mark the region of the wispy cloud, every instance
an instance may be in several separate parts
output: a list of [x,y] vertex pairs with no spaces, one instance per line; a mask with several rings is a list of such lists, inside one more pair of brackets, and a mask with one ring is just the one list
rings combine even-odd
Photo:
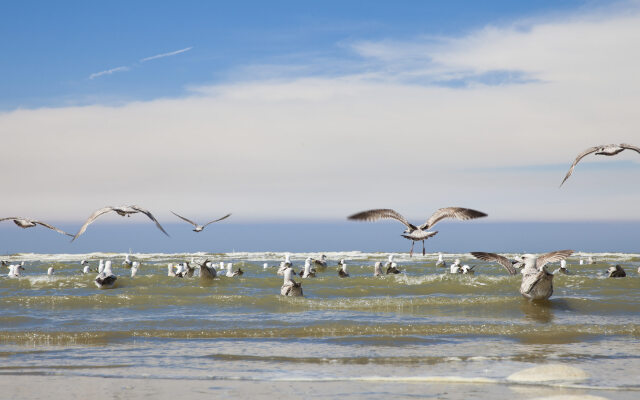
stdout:
[[94,73],[92,73],[89,77],[91,80],[104,75],[110,75],[114,73],[119,72],[128,71],[130,68],[127,66],[120,66],[114,68]]
[[177,55],[188,51],[192,49],[194,47],[188,47],[186,48],[170,52],[159,54],[141,59],[140,61],[141,63],[152,60]]

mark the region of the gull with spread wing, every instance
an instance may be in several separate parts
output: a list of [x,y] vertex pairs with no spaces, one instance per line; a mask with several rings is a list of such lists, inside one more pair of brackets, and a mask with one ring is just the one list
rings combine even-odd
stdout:
[[37,225],[40,225],[55,231],[62,234],[69,236],[73,236],[73,235],[65,232],[53,226],[43,222],[26,218],[20,217],[8,217],[6,218],[1,218],[0,221],[11,220],[18,226],[24,229],[34,227]]
[[613,156],[627,149],[636,151],[636,152],[640,153],[640,148],[632,145],[623,143],[618,145],[614,144],[604,145],[592,147],[587,149],[578,155],[571,166],[560,186],[570,177],[575,167],[580,160],[586,156],[593,153],[597,155]]
[[232,215],[233,214],[228,214],[218,219],[210,221],[203,225],[200,225],[184,217],[179,215],[175,212],[171,211],[174,215],[187,222],[195,226],[195,229],[192,230],[195,232],[201,232],[207,226],[212,223],[214,223],[225,219]]
[[397,212],[391,209],[374,209],[365,211],[349,216],[348,219],[353,220],[372,221],[376,221],[383,218],[389,218],[394,219],[404,224],[407,228],[402,235],[405,238],[412,241],[410,256],[412,255],[414,245],[416,241],[422,241],[423,247],[423,256],[425,253],[424,240],[437,234],[439,231],[427,231],[440,221],[447,218],[453,218],[461,220],[468,220],[487,216],[487,214],[476,210],[458,207],[447,207],[439,209],[422,225],[416,226],[408,222],[406,218]]
[[102,208],[94,212],[87,220],[76,235],[73,237],[72,241],[84,233],[88,226],[100,216],[109,212],[114,211],[119,215],[124,217],[125,216],[130,217],[131,214],[140,213],[144,214],[155,223],[158,228],[166,235],[169,236],[167,232],[163,228],[150,211],[144,209],[136,205],[132,205],[130,206],[121,206],[117,207],[109,206]]

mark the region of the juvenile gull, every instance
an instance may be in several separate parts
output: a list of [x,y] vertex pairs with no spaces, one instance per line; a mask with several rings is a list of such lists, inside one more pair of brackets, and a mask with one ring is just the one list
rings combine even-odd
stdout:
[[117,278],[112,272],[111,267],[112,262],[109,259],[104,266],[104,270],[98,274],[95,280],[95,283],[98,288],[103,289],[113,288]]
[[12,220],[18,226],[25,229],[28,228],[35,227],[36,225],[40,225],[60,233],[68,236],[73,237],[73,235],[65,232],[49,224],[36,220],[20,217],[7,217],[2,219],[1,217],[0,222],[7,220]]
[[382,268],[382,263],[379,261],[375,263],[374,268],[374,277],[377,276],[381,276],[383,275]]
[[613,278],[626,277],[626,273],[624,269],[619,265],[615,265],[608,268],[607,272],[609,278]]
[[326,255],[322,254],[320,258],[321,259],[313,259],[311,260],[313,265],[320,268],[327,268]]
[[131,214],[142,213],[144,214],[155,223],[158,228],[166,235],[169,236],[168,234],[156,219],[151,213],[151,212],[140,207],[136,205],[129,206],[122,206],[116,207],[108,206],[100,209],[96,211],[91,215],[80,229],[78,233],[73,237],[72,241],[74,240],[84,233],[88,226],[100,216],[109,212],[114,211],[119,215],[124,217],[125,216],[130,217]]
[[212,223],[214,223],[225,219],[232,215],[233,214],[228,214],[218,219],[210,221],[203,225],[200,225],[195,222],[188,219],[175,213],[176,212],[171,211],[174,215],[187,222],[195,226],[195,229],[192,230],[195,232],[200,232],[207,226]]
[[448,207],[439,209],[422,225],[416,226],[408,222],[406,218],[397,212],[391,209],[375,209],[364,211],[347,217],[351,220],[374,221],[384,218],[389,218],[394,219],[402,223],[407,227],[401,236],[412,241],[410,256],[412,255],[414,245],[416,241],[422,241],[423,247],[423,256],[425,253],[424,240],[437,234],[437,231],[426,231],[434,226],[440,221],[447,218],[453,218],[461,220],[468,220],[488,216],[485,213],[470,209],[458,207]]
[[210,267],[208,266],[209,262],[209,260],[205,260],[201,265],[200,263],[200,276],[201,280],[210,280],[216,278],[217,274],[216,268],[212,266]]
[[570,177],[575,167],[580,160],[586,156],[590,154],[595,153],[596,155],[613,156],[627,149],[636,151],[636,152],[640,153],[640,148],[635,146],[623,143],[618,145],[614,144],[604,145],[592,147],[587,149],[578,155],[571,166],[560,186]]
[[[573,253],[573,250],[560,250],[537,256],[530,254],[526,254],[518,258],[524,265],[522,272],[522,280],[520,289],[520,293],[526,298],[532,300],[545,300],[552,296],[553,290],[553,275],[546,270],[546,263],[555,262],[565,259]],[[471,254],[476,258],[487,261],[494,261],[505,267],[512,275],[516,274],[516,270],[513,266],[511,261],[504,257],[494,253],[472,252]]]
[[293,269],[290,267],[284,271],[284,280],[283,284],[281,288],[281,295],[286,296],[299,297],[303,296],[302,283],[297,282],[292,279],[293,273]]
[[397,264],[395,262],[391,261],[390,261],[386,269],[386,274],[399,274],[400,272],[401,271],[397,268]]

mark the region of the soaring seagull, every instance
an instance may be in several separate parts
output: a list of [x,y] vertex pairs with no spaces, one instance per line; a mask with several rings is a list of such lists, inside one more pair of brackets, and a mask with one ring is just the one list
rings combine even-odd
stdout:
[[[546,264],[560,261],[570,256],[574,250],[560,250],[536,256],[531,254],[525,254],[517,258],[518,262],[524,263],[520,292],[526,298],[532,300],[546,300],[553,294],[553,274],[549,273],[545,268]],[[470,253],[476,258],[487,261],[494,261],[505,267],[512,276],[517,273],[511,261],[505,257],[494,253],[476,252]]]
[[404,224],[407,228],[401,236],[412,241],[410,256],[412,255],[414,245],[416,241],[422,241],[423,247],[423,256],[425,253],[424,240],[437,234],[437,231],[426,231],[443,219],[449,218],[453,218],[461,220],[468,220],[487,216],[487,214],[476,210],[458,207],[448,207],[439,209],[422,225],[416,226],[408,222],[406,218],[397,212],[391,209],[376,209],[364,211],[347,217],[351,220],[374,221],[384,218],[389,218],[397,220]]
[[225,219],[232,215],[231,213],[224,216],[218,219],[210,221],[203,225],[200,225],[184,217],[179,215],[171,210],[172,213],[181,219],[195,226],[195,229],[192,230],[195,232],[201,232],[207,226],[212,223],[214,223]]
[[589,148],[584,151],[577,156],[566,175],[562,182],[560,186],[570,177],[575,167],[580,160],[586,156],[593,153],[597,155],[613,156],[627,149],[636,151],[636,152],[640,153],[640,148],[632,145],[623,143],[618,145],[616,144],[602,145]]
[[6,218],[1,218],[0,221],[11,220],[18,226],[25,229],[28,228],[35,227],[36,225],[40,225],[55,231],[62,234],[73,237],[73,235],[65,232],[53,226],[43,222],[26,218],[18,217],[8,217]]
[[84,233],[88,226],[100,216],[109,212],[114,211],[119,215],[124,217],[125,216],[130,217],[131,214],[140,213],[144,214],[153,221],[154,221],[156,225],[165,235],[170,236],[163,228],[150,211],[144,209],[136,205],[132,205],[130,206],[121,206],[117,207],[109,206],[102,208],[94,212],[87,220],[76,235],[73,237],[72,241],[79,237],[80,235]]

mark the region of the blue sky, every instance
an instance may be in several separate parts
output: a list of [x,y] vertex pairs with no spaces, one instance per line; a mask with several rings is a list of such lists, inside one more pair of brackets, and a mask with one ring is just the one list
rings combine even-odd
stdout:
[[[60,106],[75,104],[112,103],[183,95],[189,86],[259,78],[252,75],[250,67],[254,65],[304,65],[303,74],[339,74],[366,67],[359,64],[350,66],[349,61],[358,61],[358,56],[346,46],[355,41],[413,38],[419,36],[459,36],[489,24],[581,9],[601,2],[574,1],[488,1],[407,1],[393,2],[337,1],[308,2],[290,1],[185,2],[127,1],[100,2],[68,1],[61,3],[45,1],[5,2],[0,20],[0,36],[12,39],[0,41],[0,51],[3,56],[0,65],[0,109],[9,110],[21,107]],[[337,68],[309,70],[309,59],[335,60]],[[190,47],[189,51],[174,57],[163,58],[141,64],[140,59]],[[87,79],[91,74],[123,66],[130,70],[102,76],[98,79]]]
[[[346,216],[369,208],[394,208],[411,219],[423,220],[435,210],[447,206],[464,206],[489,213],[488,223],[621,223],[619,232],[629,232],[627,221],[638,221],[639,186],[640,156],[627,150],[614,158],[585,157],[562,189],[557,188],[575,156],[585,148],[606,143],[640,143],[640,74],[640,0],[614,1],[437,1],[371,2],[366,1],[176,2],[6,2],[0,21],[0,131],[6,151],[0,161],[4,188],[2,213],[78,227],[92,211],[107,205],[137,204],[152,211],[162,221],[173,221],[170,209],[200,221],[230,212],[238,228],[262,223],[275,229],[282,224],[342,224]],[[0,238],[11,244],[16,237],[12,226],[0,229]],[[117,215],[105,215],[97,224],[125,224]],[[599,231],[615,247],[625,241]],[[283,227],[274,237],[291,238]],[[384,236],[376,235],[376,243],[386,248]],[[174,243],[189,247],[188,238]]]

